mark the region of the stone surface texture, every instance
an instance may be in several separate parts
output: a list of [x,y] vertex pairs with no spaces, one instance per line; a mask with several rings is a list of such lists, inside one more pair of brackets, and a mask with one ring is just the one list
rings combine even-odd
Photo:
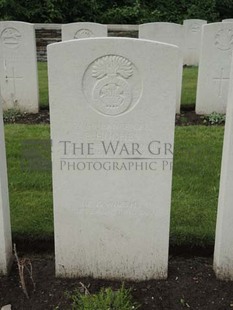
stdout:
[[228,91],[233,44],[233,23],[213,23],[211,24],[203,25],[200,59],[198,74],[196,105],[196,114],[210,114],[214,112],[219,113],[226,113],[226,108]]
[[107,26],[102,24],[85,22],[78,22],[74,23],[64,24],[62,26],[62,41],[77,39],[80,39],[94,37],[107,37],[108,31]]
[[231,67],[231,75],[230,84],[231,86],[229,92],[227,109],[224,141],[223,150],[221,173],[219,196],[217,220],[216,231],[215,247],[214,258],[214,269],[216,274],[219,279],[226,280],[233,280],[233,208],[232,209],[233,203],[232,189],[233,187],[233,86],[233,64]]
[[191,19],[187,20],[184,20],[183,24],[184,28],[185,43],[184,50],[184,64],[190,66],[198,66],[200,54],[201,38],[202,25],[207,24],[207,21],[203,20],[195,19]]
[[176,77],[177,85],[176,109],[176,113],[180,113],[181,98],[182,86],[183,64],[184,44],[184,30],[183,25],[172,23],[158,22],[153,23],[148,23],[139,25],[139,38],[162,42],[174,45],[179,47],[180,51],[179,62],[179,67],[178,76]]
[[0,84],[4,110],[12,109],[16,109],[22,112],[37,113],[39,109],[39,102],[38,79],[37,70],[36,47],[35,34],[34,25],[29,23],[10,21],[2,21],[0,24]]
[[178,48],[170,45],[143,40],[124,38],[94,38],[82,40],[75,40],[49,45],[48,50],[49,79],[53,168],[54,217],[55,231],[56,275],[64,277],[92,276],[97,278],[143,280],[144,279],[162,279],[167,277],[171,192],[176,90],[176,81],[178,69]]
[[4,133],[3,118],[2,109],[1,96],[0,98],[0,159],[1,157],[0,164],[0,275],[2,274],[6,275],[8,272],[11,264],[12,254],[11,228],[10,223],[9,198],[8,191],[8,187],[7,168],[6,163],[5,140]]

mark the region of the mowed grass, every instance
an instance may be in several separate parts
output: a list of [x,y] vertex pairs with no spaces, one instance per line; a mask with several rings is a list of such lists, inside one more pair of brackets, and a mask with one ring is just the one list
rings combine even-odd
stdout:
[[183,70],[183,76],[182,89],[181,106],[195,105],[196,99],[197,78],[198,74],[198,67],[185,67]]
[[[224,128],[215,126],[210,127],[198,126],[190,126],[188,127],[177,127],[175,134],[175,143],[174,166],[171,220],[171,244],[176,245],[212,245],[214,241],[214,237],[219,181],[223,134]],[[45,238],[53,236],[53,222],[51,172],[26,172],[22,171],[20,166],[21,162],[22,144],[24,140],[33,139],[49,139],[49,125],[14,125],[5,125],[9,178],[11,213],[12,227],[14,236],[23,236],[27,238]]]
[[173,177],[172,203],[171,220],[171,244],[176,245],[212,245],[214,242],[215,226],[217,213],[217,208],[219,185],[220,173],[224,127],[218,126],[207,127],[203,126],[191,126],[187,127],[176,127],[175,138],[174,164]]
[[38,70],[39,88],[39,92],[40,108],[45,108],[49,106],[48,91],[48,78],[47,67],[47,63],[45,62],[38,62]]
[[[175,151],[172,202],[171,223],[171,245],[206,245],[213,244],[216,216],[222,143],[223,137],[223,127],[189,126],[191,127],[177,127],[175,137]],[[25,171],[21,169],[21,157],[23,150],[23,141],[33,139],[49,139],[49,125],[17,125],[5,125],[9,180],[12,228],[14,236],[21,236],[29,238],[47,238],[53,236],[52,186],[51,171]],[[194,67],[183,68],[182,106],[195,104],[198,68]],[[38,67],[40,94],[40,108],[48,108],[48,86],[47,63],[38,63]]]
[[37,140],[49,139],[49,126],[37,125],[5,125],[5,130],[7,157],[9,190],[11,211],[11,218],[13,234],[18,236],[33,237],[41,237],[41,238],[53,236],[53,223],[52,200],[51,172],[47,171],[34,172],[29,172],[25,169],[22,169],[22,155],[24,151],[24,141],[33,139]]
[[[197,80],[198,68],[196,67],[185,67],[183,71],[183,77],[182,94],[181,105],[183,106],[194,105],[196,100],[196,90]],[[43,62],[39,62],[38,65],[39,86],[40,102],[40,107],[43,108],[48,108],[49,104],[48,93],[48,80],[47,67],[47,63]]]

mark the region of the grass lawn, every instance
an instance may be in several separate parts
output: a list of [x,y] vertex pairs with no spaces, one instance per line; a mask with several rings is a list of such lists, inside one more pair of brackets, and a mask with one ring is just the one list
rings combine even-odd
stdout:
[[196,101],[196,91],[197,83],[198,67],[185,67],[183,70],[183,78],[182,89],[181,106],[194,105]]
[[47,103],[49,102],[48,97],[48,78],[47,67],[47,63],[45,62],[39,62],[38,65],[38,73],[39,85],[39,89],[40,107],[43,108],[48,107],[49,104]]
[[[173,188],[171,222],[171,244],[176,244],[183,245],[187,244],[200,245],[209,245],[214,243],[214,235],[219,181],[223,134],[224,128],[220,126],[205,127],[203,126],[190,126],[188,127],[177,127],[175,135],[175,150],[174,167]],[[15,124],[5,126],[10,192],[11,214],[13,234],[19,236],[44,238],[53,236],[52,195],[51,176],[51,172],[25,172],[21,171],[20,162],[22,147],[22,141],[29,139],[49,139],[49,125],[19,125]]]
[[24,172],[21,168],[21,156],[23,149],[22,145],[25,140],[34,139],[49,139],[49,126],[37,125],[6,125],[5,128],[6,143],[7,155],[9,187],[11,210],[11,217],[13,234],[18,236],[37,237],[53,236],[53,226],[52,197],[51,174],[50,172]]
[[[213,245],[216,216],[221,154],[224,127],[189,126],[189,127],[176,127],[172,205],[171,220],[171,245],[183,245],[190,244],[197,245]],[[24,140],[37,139],[49,139],[49,125],[17,125],[5,125],[8,165],[12,225],[13,235],[35,238],[45,238],[53,236],[52,186],[51,171],[40,171],[28,172],[21,169],[22,144]],[[182,105],[195,104],[197,75],[197,67],[184,68],[183,75]],[[48,107],[48,90],[47,63],[38,63],[38,68],[40,92],[40,105],[42,109]]]
[[171,244],[178,244],[182,245],[189,244],[202,246],[203,245],[210,245],[214,243],[215,226],[216,220],[219,183],[224,127],[188,126],[190,127],[176,127],[175,140],[174,166],[173,175],[173,190],[171,220]]
[[[196,98],[196,90],[197,78],[198,68],[196,67],[186,67],[183,71],[183,76],[182,97],[181,102],[182,106],[193,105],[195,104]],[[43,108],[48,107],[48,86],[47,67],[47,63],[41,62],[39,62],[38,65],[39,84],[40,96],[40,107]]]

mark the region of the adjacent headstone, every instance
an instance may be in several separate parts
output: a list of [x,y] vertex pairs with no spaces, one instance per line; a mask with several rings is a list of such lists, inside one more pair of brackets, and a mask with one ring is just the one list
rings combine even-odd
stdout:
[[2,108],[1,95],[0,98],[0,156],[1,160],[0,161],[0,274],[7,274],[9,270],[11,264],[12,258],[12,247],[11,236],[10,215],[9,207],[8,186],[7,172],[6,159],[5,147],[4,130],[3,121]]
[[226,119],[225,134],[224,140],[222,162],[220,186],[219,195],[218,210],[216,230],[216,234],[214,258],[214,267],[217,277],[223,280],[233,280],[233,208],[233,198],[232,194],[233,184],[233,64],[232,62],[231,71],[231,75],[227,109]]
[[55,231],[56,275],[65,277],[86,276],[114,279],[130,279],[137,280],[166,278],[167,274],[172,171],[172,155],[174,132],[176,85],[178,70],[178,47],[145,40],[121,38],[94,38],[83,40],[76,40],[50,45],[48,49],[49,86],[51,121],[51,135],[53,143],[53,180]]
[[12,309],[10,304],[8,305],[6,305],[1,308],[1,310],[11,310]]
[[211,114],[212,112],[221,113],[226,113],[226,106],[229,82],[229,78],[231,61],[231,57],[233,46],[233,23],[211,23],[203,26],[200,58],[198,77],[196,107],[196,114]]
[[0,22],[0,78],[1,92],[3,100],[3,110],[12,109],[16,109],[24,112],[37,113],[39,109],[38,88],[37,63],[36,56],[36,46],[34,25],[28,23],[9,21]]
[[187,20],[184,20],[183,24],[184,28],[185,41],[184,54],[184,64],[191,66],[198,66],[200,54],[201,38],[202,25],[207,24],[207,21],[203,20],[195,19],[191,19]]
[[150,23],[139,25],[139,38],[144,39],[152,40],[166,43],[171,44],[178,46],[180,50],[179,63],[179,70],[178,75],[176,78],[177,82],[177,86],[176,109],[176,113],[180,113],[181,98],[182,84],[183,64],[184,42],[184,31],[183,26],[178,24],[172,23],[157,22],[155,23]]
[[183,52],[184,46],[184,32],[183,25],[178,24],[174,23],[162,22],[157,22],[153,23],[148,23],[139,25],[139,37],[145,39],[158,41],[167,43],[172,44],[178,46]]
[[233,22],[233,19],[225,19],[221,21],[225,23],[226,22]]
[[75,23],[71,23],[62,25],[62,41],[77,39],[87,38],[96,37],[107,37],[107,25],[97,24],[99,23],[81,22],[77,22]]

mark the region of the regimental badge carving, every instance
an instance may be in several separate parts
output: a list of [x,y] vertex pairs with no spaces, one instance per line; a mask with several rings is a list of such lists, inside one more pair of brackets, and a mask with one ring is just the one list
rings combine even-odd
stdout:
[[91,30],[87,29],[81,29],[77,31],[74,36],[74,39],[78,39],[85,38],[93,37],[94,35]]
[[99,59],[94,63],[92,71],[92,76],[98,80],[93,90],[93,99],[97,102],[99,110],[103,112],[108,110],[108,114],[114,115],[125,110],[130,104],[132,99],[130,86],[127,80],[133,74],[132,63],[125,58],[118,56],[106,56]]
[[226,51],[227,50],[229,50],[233,48],[233,30],[231,29],[220,29],[215,36],[215,45],[218,49]]
[[17,48],[19,46],[22,39],[22,36],[20,32],[16,29],[12,27],[9,27],[4,29],[1,34],[1,40],[6,47],[11,48]]
[[135,66],[131,61],[124,57],[116,55],[106,55],[96,60],[89,66],[84,75],[83,82],[83,90],[88,101],[95,110],[105,115],[116,116],[125,112],[135,106],[139,99],[142,91],[142,83],[138,71]]
[[200,25],[197,23],[195,23],[191,25],[190,28],[191,32],[195,33],[200,32]]

